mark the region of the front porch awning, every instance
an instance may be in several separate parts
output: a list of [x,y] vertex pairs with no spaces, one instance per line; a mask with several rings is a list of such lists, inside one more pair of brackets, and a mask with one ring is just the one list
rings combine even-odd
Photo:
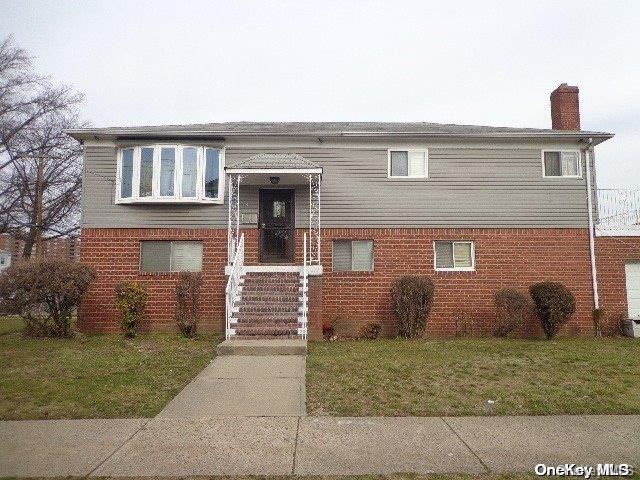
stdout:
[[322,174],[322,167],[314,163],[307,160],[301,156],[296,154],[258,154],[236,163],[232,166],[225,168],[227,174]]
[[[232,264],[240,239],[240,184],[261,185],[275,183],[282,185],[294,185],[302,179],[309,184],[309,231],[305,236],[308,240],[308,250],[305,240],[304,265],[309,266],[320,266],[320,188],[323,170],[321,166],[307,160],[301,156],[293,153],[279,154],[271,154],[265,153],[249,157],[225,168],[228,179],[229,220],[228,225],[228,263]],[[275,182],[271,182],[272,177],[278,177]]]

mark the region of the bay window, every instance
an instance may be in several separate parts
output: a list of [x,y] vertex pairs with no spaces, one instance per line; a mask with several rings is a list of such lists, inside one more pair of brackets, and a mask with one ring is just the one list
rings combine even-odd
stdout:
[[215,198],[218,194],[219,187],[220,167],[219,163],[220,152],[215,149],[207,148],[206,150],[205,163],[205,174],[204,178],[205,198]]
[[121,171],[121,194],[123,198],[129,198],[132,196],[133,174],[133,161],[134,149],[130,148],[122,150]]
[[161,147],[160,152],[160,196],[167,197],[172,197],[174,193],[175,161],[175,147]]
[[171,145],[159,144],[146,146],[126,147],[119,150],[117,169],[116,203],[223,203],[224,195],[224,149],[211,147],[184,145]]
[[153,171],[154,155],[153,148],[141,148],[140,169],[140,174],[139,176],[140,180],[139,197],[148,197],[152,195]]
[[182,166],[182,196],[185,197],[192,198],[196,197],[197,175],[197,149],[193,147],[186,147],[183,149]]

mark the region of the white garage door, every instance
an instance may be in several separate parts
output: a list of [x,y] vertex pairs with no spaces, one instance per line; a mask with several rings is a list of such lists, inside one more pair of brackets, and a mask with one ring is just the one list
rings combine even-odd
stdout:
[[629,263],[625,264],[626,276],[627,298],[629,318],[640,320],[640,262],[635,263]]

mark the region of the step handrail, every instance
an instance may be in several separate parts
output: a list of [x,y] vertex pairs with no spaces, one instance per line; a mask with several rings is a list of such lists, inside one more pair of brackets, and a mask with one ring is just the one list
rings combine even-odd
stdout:
[[302,286],[302,318],[301,335],[304,340],[308,339],[307,338],[307,326],[308,320],[307,316],[308,290],[307,251],[307,234],[305,231],[304,235],[303,248],[303,258],[302,275],[303,279]]
[[239,289],[244,266],[244,233],[242,233],[234,255],[231,269],[225,290],[226,300],[226,315],[225,338],[228,339],[236,332],[232,332],[231,325],[231,320],[236,303],[239,298],[240,289]]

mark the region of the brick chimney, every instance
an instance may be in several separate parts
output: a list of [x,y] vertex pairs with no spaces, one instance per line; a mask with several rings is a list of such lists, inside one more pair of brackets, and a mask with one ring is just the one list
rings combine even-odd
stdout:
[[558,130],[580,130],[579,97],[579,90],[577,86],[570,86],[566,83],[562,83],[550,94],[551,108],[552,128]]

